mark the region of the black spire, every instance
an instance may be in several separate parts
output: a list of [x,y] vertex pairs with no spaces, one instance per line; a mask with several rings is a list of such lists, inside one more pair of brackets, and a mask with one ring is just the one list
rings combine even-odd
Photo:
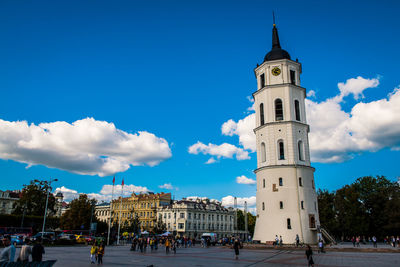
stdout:
[[280,43],[278,33],[275,22],[275,17],[273,13],[273,21],[272,40],[272,48],[270,52],[266,54],[266,56],[264,58],[264,62],[267,61],[283,59],[290,59],[290,56],[288,52],[282,49]]

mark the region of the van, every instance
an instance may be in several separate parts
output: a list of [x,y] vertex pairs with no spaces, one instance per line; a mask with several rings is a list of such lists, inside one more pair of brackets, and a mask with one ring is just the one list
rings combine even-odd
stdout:
[[210,239],[210,243],[215,246],[215,245],[217,242],[217,234],[215,233],[203,233],[201,237],[202,238],[205,240]]

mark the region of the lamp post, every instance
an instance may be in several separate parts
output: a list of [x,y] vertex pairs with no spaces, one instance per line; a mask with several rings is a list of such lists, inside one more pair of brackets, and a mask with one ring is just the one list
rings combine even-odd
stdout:
[[47,214],[48,203],[49,193],[49,188],[52,182],[58,181],[58,179],[50,179],[48,182],[47,193],[45,209],[44,217],[43,222],[41,238],[42,238],[42,242],[43,242],[43,238],[45,227],[46,220]]

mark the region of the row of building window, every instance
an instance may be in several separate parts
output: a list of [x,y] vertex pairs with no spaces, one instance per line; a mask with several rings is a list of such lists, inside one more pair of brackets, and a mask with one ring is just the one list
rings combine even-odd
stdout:
[[[284,144],[283,140],[279,140],[278,143],[278,159],[280,160],[284,160],[285,158],[285,153]],[[302,141],[300,140],[299,139],[297,148],[298,150],[298,158],[300,161],[304,161],[304,146]],[[264,142],[262,142],[261,145],[261,162],[266,162],[267,160],[267,155],[266,146]]]
[[[299,186],[301,186],[302,188],[303,184],[302,177],[299,177],[298,180]],[[283,179],[281,176],[278,180],[279,184],[279,186],[283,186]],[[266,181],[267,180],[263,179],[263,188],[267,187],[266,186]],[[314,182],[312,179],[312,188],[314,188]]]
[[[219,220],[224,221],[228,221],[228,217],[231,222],[233,220],[232,216],[224,215],[218,215],[217,213],[216,218],[216,220],[219,221]],[[195,219],[200,220],[202,216],[202,220],[206,220],[206,214],[200,214],[194,213],[193,215],[193,219]],[[169,220],[170,218],[171,220],[171,213],[164,213],[164,219],[167,219],[167,215]],[[208,220],[211,221],[211,220],[214,221],[214,214],[208,214]],[[180,213],[179,216],[179,218],[185,218],[185,213]],[[192,213],[188,213],[188,219],[192,219]],[[177,213],[173,213],[174,217],[174,219],[176,219]],[[160,214],[160,219],[162,218],[162,214]]]
[[[275,105],[275,121],[280,121],[284,120],[284,116],[283,105],[282,100],[278,98],[274,101]],[[298,100],[294,100],[295,113],[295,117],[296,121],[300,121],[301,120],[300,113],[300,105]],[[260,124],[261,126],[265,124],[264,108],[264,104],[262,102],[259,106],[260,116]]]
[[[135,205],[131,204],[124,204],[122,205],[122,209],[133,209],[133,208],[137,209],[138,207],[143,209],[144,208],[157,208],[157,203],[140,203],[138,206],[137,202]],[[121,204],[117,203],[113,203],[113,208],[116,209],[120,208],[121,206]]]
[[[280,201],[279,204],[280,209],[284,209],[284,205],[283,201]],[[301,209],[304,209],[304,201],[301,201],[300,204]],[[265,204],[266,203],[262,202],[262,209],[264,212],[265,208]],[[317,206],[315,201],[314,204],[315,211],[317,210]]]
[[[232,230],[232,225],[228,225],[218,224],[215,225],[210,223],[211,224],[198,224],[194,223],[193,226],[193,230],[223,230],[227,231],[228,230]],[[178,223],[178,229],[184,229],[184,223]],[[192,224],[189,222],[187,225],[187,230],[191,230],[192,228]],[[168,223],[168,229],[171,229],[171,225],[172,224]]]
[[[140,217],[149,218],[153,217],[154,215],[154,213],[152,212],[137,212],[138,216],[140,213]],[[122,215],[123,218],[133,218],[134,214],[135,213],[131,213],[123,212]],[[117,212],[113,215],[115,216],[119,216],[119,214],[121,213]]]

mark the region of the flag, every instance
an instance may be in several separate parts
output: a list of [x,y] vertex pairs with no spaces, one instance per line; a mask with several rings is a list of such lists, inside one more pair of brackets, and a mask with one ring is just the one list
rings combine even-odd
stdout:
[[115,183],[115,175],[113,178],[113,186]]
[[122,179],[122,186],[124,186],[124,179]]

